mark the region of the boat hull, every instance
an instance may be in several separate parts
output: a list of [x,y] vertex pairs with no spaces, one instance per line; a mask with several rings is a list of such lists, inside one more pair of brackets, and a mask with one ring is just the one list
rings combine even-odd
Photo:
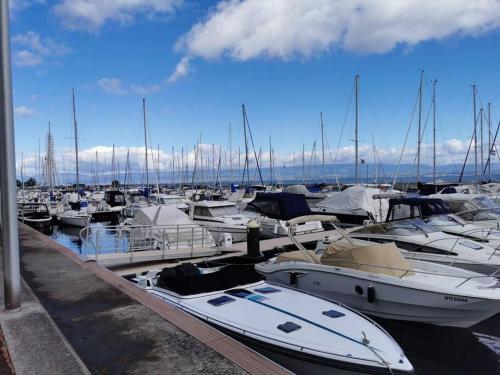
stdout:
[[[291,287],[329,299],[339,301],[368,315],[389,319],[420,322],[429,324],[460,327],[469,327],[496,314],[500,309],[500,300],[496,299],[467,297],[459,294],[422,290],[406,286],[393,285],[378,281],[376,276],[369,277],[364,279],[351,275],[328,271],[328,266],[312,265],[319,268],[324,266],[325,270],[313,269],[303,262],[285,262],[275,266],[270,264],[257,265],[255,270],[264,275],[267,281]],[[296,273],[295,283],[291,283],[290,273]],[[371,292],[373,299],[368,296]]]
[[90,225],[90,218],[88,217],[82,217],[74,216],[76,217],[66,216],[61,216],[59,217],[60,223],[61,225],[77,227],[82,227],[82,228],[86,227]]

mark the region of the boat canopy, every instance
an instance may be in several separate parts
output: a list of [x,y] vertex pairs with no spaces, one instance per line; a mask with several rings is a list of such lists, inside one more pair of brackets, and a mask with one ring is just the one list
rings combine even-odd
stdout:
[[296,194],[301,194],[305,195],[305,197],[310,199],[313,198],[320,199],[325,197],[325,195],[320,193],[314,193],[308,190],[306,186],[304,185],[291,185],[286,187],[282,190],[285,192]]
[[137,211],[135,214],[133,222],[134,225],[142,225],[146,226],[157,225],[177,225],[188,224],[193,226],[197,226],[188,216],[188,215],[179,210],[175,205],[161,205],[157,206],[152,206],[143,208]]
[[416,197],[414,198],[391,198],[389,201],[389,210],[387,216],[386,221],[390,221],[414,218],[419,217],[426,218],[431,216],[447,214],[450,213],[449,207],[443,200],[434,198],[420,198]]
[[[303,251],[299,250],[295,251],[294,251],[282,253],[278,255],[276,259],[276,263],[295,261],[310,262],[310,259],[307,258]],[[320,264],[320,259],[313,250],[306,250],[308,254],[312,259],[316,259],[318,264],[319,262]]]
[[365,187],[360,185],[354,185],[340,192],[326,198],[320,203],[320,207],[329,207],[338,210],[355,213],[360,211],[374,217],[376,221],[380,221],[384,219],[381,214],[387,212],[388,206],[387,199],[374,199],[374,196],[383,193],[382,189]]
[[328,245],[321,257],[321,264],[352,269],[391,276],[400,277],[405,275],[414,274],[412,265],[402,256],[400,251],[393,242],[388,243],[360,246],[349,242],[345,240],[340,240]]
[[311,215],[312,213],[303,194],[295,194],[283,192],[278,193],[261,193],[257,194],[254,200],[248,204],[247,208],[252,209],[272,219],[285,220],[289,220],[301,216]]

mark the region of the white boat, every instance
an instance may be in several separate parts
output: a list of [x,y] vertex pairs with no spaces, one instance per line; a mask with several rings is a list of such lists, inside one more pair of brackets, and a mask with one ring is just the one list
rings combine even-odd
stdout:
[[247,232],[247,224],[253,218],[239,212],[238,208],[235,203],[227,201],[204,201],[191,202],[190,209],[190,218],[196,223],[210,230],[216,241],[221,241],[223,237],[224,233],[231,234],[233,242],[240,242],[246,240]]
[[261,238],[273,238],[286,236],[290,234],[296,235],[323,231],[324,229],[320,221],[312,221],[304,223],[299,223],[293,226],[287,226],[287,221],[293,218],[312,214],[310,209],[303,194],[297,194],[282,192],[276,193],[261,193],[257,194],[254,200],[247,205],[245,212],[261,225]]
[[[441,232],[419,219],[415,218],[384,223],[378,223],[356,228],[350,228],[345,231],[353,238],[379,243],[394,242],[406,258],[432,262],[457,267],[484,274],[491,274],[500,270],[500,258],[495,249],[472,240]],[[339,237],[341,235],[330,238],[332,241]]]
[[419,217],[425,222],[443,233],[454,235],[484,244],[496,250],[492,256],[500,256],[500,231],[484,228],[466,221],[454,214],[450,214],[447,205],[441,199],[433,198],[422,198],[400,198],[390,199],[387,221],[392,221],[405,219]]
[[437,198],[442,200],[447,203],[451,213],[455,214],[468,222],[483,228],[497,230],[500,236],[500,206],[487,197],[482,195],[476,194],[454,193],[456,194],[438,194],[430,195],[429,198]]
[[200,248],[215,247],[216,244],[208,229],[202,227],[194,222],[183,212],[177,209],[175,205],[160,205],[143,208],[137,211],[129,226],[125,227],[130,234],[129,239],[131,247],[146,249],[165,249]]
[[70,210],[66,210],[58,215],[58,218],[61,225],[64,225],[84,228],[89,226],[91,221],[91,215],[84,211]]
[[366,220],[370,220],[378,222],[385,220],[389,204],[388,199],[394,196],[403,194],[401,192],[393,191],[388,192],[379,188],[366,187],[361,185],[354,185],[340,192],[336,192],[311,207],[311,210],[315,213],[325,215],[334,215],[343,226],[361,225]]
[[414,260],[405,260],[394,243],[376,244],[347,237],[331,243],[318,254],[299,246],[300,250],[282,254],[256,266],[256,270],[269,281],[312,293],[330,299],[337,300],[365,313],[384,318],[460,327],[469,327],[500,312],[500,282],[495,278],[452,267]]
[[244,343],[294,372],[304,374],[347,373],[390,374],[413,374],[412,366],[396,342],[378,325],[364,316],[342,305],[288,288],[261,281],[251,265],[231,265],[208,268],[187,264],[177,268],[151,272],[135,279],[139,285],[158,298],[189,313]]

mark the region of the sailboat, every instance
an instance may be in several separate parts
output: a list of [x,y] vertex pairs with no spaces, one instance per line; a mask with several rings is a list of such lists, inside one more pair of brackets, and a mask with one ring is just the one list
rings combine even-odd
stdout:
[[75,99],[74,88],[72,91],[73,119],[75,143],[76,180],[76,196],[72,195],[70,199],[70,209],[66,210],[58,215],[59,220],[62,225],[65,225],[79,227],[86,227],[90,225],[91,215],[86,209],[82,210],[82,206],[86,206],[86,204],[82,204],[80,196],[79,170],[78,147],[78,133],[76,116]]

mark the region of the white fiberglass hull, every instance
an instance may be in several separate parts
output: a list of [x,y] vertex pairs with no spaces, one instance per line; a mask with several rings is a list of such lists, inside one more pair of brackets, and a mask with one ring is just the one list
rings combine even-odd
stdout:
[[[262,282],[241,286],[249,295],[243,297],[230,294],[233,290],[238,293],[243,289],[235,289],[182,297],[165,289],[154,287],[148,291],[166,302],[174,305],[242,341],[258,351],[262,352],[294,372],[308,374],[318,374],[331,373],[340,370],[352,373],[385,374],[413,374],[413,368],[398,346],[389,335],[373,322],[345,307],[329,301],[289,289]],[[297,330],[285,332],[277,327],[285,323],[299,326]],[[231,299],[215,307],[209,302],[227,297]],[[341,315],[336,317],[329,317],[322,313],[330,311]],[[363,342],[363,332],[369,342]],[[275,292],[262,292],[271,289]]]
[[90,225],[90,216],[86,215],[66,215],[62,214],[59,216],[59,220],[62,225],[77,227],[82,227],[82,228],[86,227]]
[[[480,276],[469,272],[433,264],[423,265],[424,262],[413,262],[415,266],[424,266],[430,274],[421,274],[417,273],[413,276],[397,277],[371,273],[344,268],[301,262],[284,262],[276,264],[271,261],[256,266],[256,270],[265,276],[266,280],[291,287],[344,303],[364,313],[388,319],[422,322],[430,324],[460,327],[468,327],[488,318],[500,311],[500,286],[492,287],[497,281],[493,278],[481,278],[485,285],[490,285],[491,289],[482,289],[483,284],[479,285],[471,280],[459,285],[469,277]],[[454,276],[432,275],[432,270],[442,273],[451,271]],[[291,278],[291,273],[296,275]]]

